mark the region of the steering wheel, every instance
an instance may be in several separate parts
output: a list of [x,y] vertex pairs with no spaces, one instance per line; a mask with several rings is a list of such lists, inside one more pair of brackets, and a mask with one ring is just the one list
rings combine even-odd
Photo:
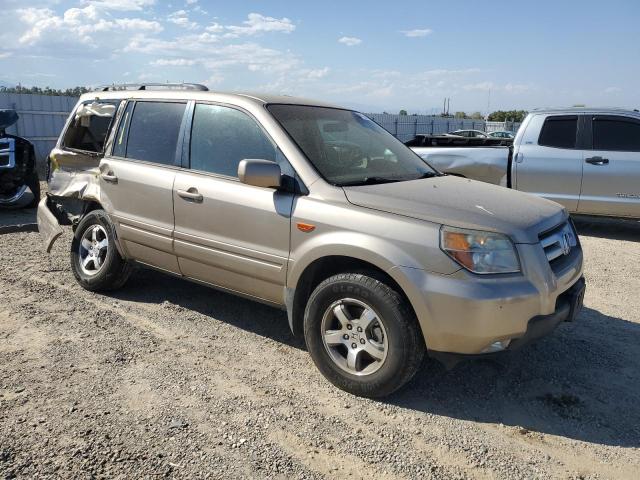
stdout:
[[351,168],[360,165],[365,157],[368,161],[369,158],[363,151],[359,144],[346,141],[337,141],[328,141],[324,142],[327,148],[330,161],[338,168]]

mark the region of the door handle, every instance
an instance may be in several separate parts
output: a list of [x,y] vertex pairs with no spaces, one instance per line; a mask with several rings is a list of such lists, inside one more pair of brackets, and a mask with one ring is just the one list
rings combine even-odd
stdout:
[[191,201],[197,203],[202,203],[203,199],[203,195],[198,193],[198,189],[192,187],[187,190],[177,190],[177,195],[186,200]]
[[585,159],[585,162],[594,165],[605,165],[609,164],[609,159],[603,158],[599,156],[596,156]]
[[101,174],[101,178],[106,181],[112,183],[116,183],[118,182],[118,178],[110,171],[111,172]]
[[515,154],[515,162],[518,163],[522,163],[524,158],[522,153],[519,152]]

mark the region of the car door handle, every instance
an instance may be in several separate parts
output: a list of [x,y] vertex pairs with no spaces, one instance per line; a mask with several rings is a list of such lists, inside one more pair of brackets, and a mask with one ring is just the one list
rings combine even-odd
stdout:
[[187,190],[177,190],[177,195],[186,200],[198,203],[201,203],[203,200],[203,195],[198,193],[197,189],[192,187]]
[[106,181],[112,183],[117,183],[118,181],[118,177],[113,174],[113,172],[109,172],[107,173],[103,173],[101,174],[101,178]]
[[599,156],[595,156],[593,157],[587,158],[585,161],[590,164],[595,165],[606,165],[609,163],[609,159],[603,158]]

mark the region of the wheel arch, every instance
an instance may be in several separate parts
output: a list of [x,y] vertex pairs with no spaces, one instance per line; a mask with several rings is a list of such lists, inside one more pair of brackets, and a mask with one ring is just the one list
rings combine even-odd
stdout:
[[412,305],[400,284],[393,274],[378,265],[357,256],[345,255],[327,255],[315,259],[306,265],[296,279],[294,284],[287,287],[285,297],[290,328],[294,335],[302,335],[303,331],[304,313],[307,301],[314,289],[324,280],[339,273],[360,273],[365,274],[388,285],[404,298],[411,309],[415,311]]

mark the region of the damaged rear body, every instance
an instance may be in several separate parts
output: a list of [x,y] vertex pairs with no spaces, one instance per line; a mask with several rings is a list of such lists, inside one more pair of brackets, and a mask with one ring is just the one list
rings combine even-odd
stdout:
[[18,121],[18,116],[15,110],[0,110],[0,207],[13,208],[32,206],[37,203],[39,195],[39,185],[35,165],[35,153],[33,145],[27,140],[18,136],[7,134],[4,130]]
[[82,215],[100,203],[99,163],[103,155],[114,117],[120,104],[119,100],[96,100],[80,102],[68,120],[55,148],[50,152],[48,174],[48,192],[46,197],[41,200],[38,212],[38,226],[45,240],[47,251],[51,249],[54,242],[62,232],[61,225],[75,225]]

